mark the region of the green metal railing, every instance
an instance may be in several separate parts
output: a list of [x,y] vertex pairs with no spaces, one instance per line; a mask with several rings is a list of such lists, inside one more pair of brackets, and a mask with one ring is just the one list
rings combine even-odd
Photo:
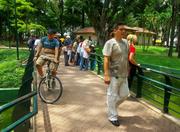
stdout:
[[[99,75],[104,72],[102,71],[104,70],[103,67],[103,56],[99,54],[94,53],[90,53],[90,59],[89,57],[90,61],[90,62],[95,60],[96,62],[97,74]],[[91,56],[95,56],[96,57],[91,57]]]
[[3,104],[11,101],[16,99],[18,94],[19,88],[0,88],[0,103],[4,103]]
[[[29,57],[28,62],[25,69],[24,75],[22,79],[22,85],[20,88],[18,95],[19,97],[16,99],[8,103],[1,106],[0,107],[0,114],[4,112],[4,111],[13,107],[15,107],[13,111],[12,116],[13,121],[10,125],[5,128],[3,128],[2,132],[8,132],[12,130],[19,132],[20,131],[25,131],[29,130],[29,123],[30,125],[29,119],[36,115],[38,110],[37,109],[37,93],[36,89],[37,83],[38,82],[32,80],[35,76],[33,78],[34,68],[33,59],[34,55],[34,51],[31,51]],[[33,81],[33,87],[31,87],[32,82]],[[32,107],[32,111],[31,112],[30,107]],[[26,122],[26,125],[22,124]]]
[[[137,76],[136,97],[140,98],[141,97],[145,97],[157,103],[158,104],[156,105],[161,107],[164,113],[169,113],[169,110],[173,112],[178,117],[180,117],[180,87],[178,87],[180,83],[180,75],[179,77],[177,73],[180,73],[180,71],[176,70],[177,71],[179,71],[175,73],[177,74],[173,74],[173,71],[171,72],[172,69],[165,69],[168,70],[168,74],[163,68],[163,71],[156,70],[159,67],[156,67],[156,69],[153,67],[155,69],[152,69],[151,64],[149,67],[146,63],[145,65],[142,64],[141,68],[143,72],[142,73],[138,73]],[[160,81],[158,80],[160,77]],[[171,106],[169,105],[171,102]],[[144,94],[143,92],[144,89]],[[157,97],[154,96],[159,96]]]
[[[137,98],[141,98],[142,97],[146,99],[154,105],[159,108],[165,113],[167,113],[171,114],[176,117],[180,118],[180,70],[169,68],[162,66],[153,65],[145,64],[141,64],[141,68],[137,71],[139,71],[133,81],[132,87],[130,90],[135,93]],[[103,75],[103,56],[98,54],[92,53],[96,56],[95,58],[97,66],[97,74],[99,74]],[[91,62],[91,57],[90,60]]]
[[27,114],[20,118],[15,122],[11,124],[2,130],[0,131],[3,132],[8,132],[12,130],[16,127],[20,125],[21,124],[35,115],[36,115],[38,110],[37,109],[37,93],[38,92],[34,91],[21,97],[11,102],[4,105],[0,106],[0,114],[6,110],[18,104],[20,104],[20,103],[25,101],[28,100],[33,97],[33,111]]

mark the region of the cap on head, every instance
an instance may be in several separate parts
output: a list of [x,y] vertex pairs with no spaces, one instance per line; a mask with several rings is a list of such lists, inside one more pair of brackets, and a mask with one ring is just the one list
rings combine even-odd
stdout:
[[62,35],[59,33],[54,34],[59,37]]
[[67,34],[66,38],[70,38],[69,34],[68,36]]
[[65,36],[67,36],[67,33],[62,34]]
[[56,31],[53,29],[48,29],[48,34],[56,34]]
[[95,47],[94,43],[93,45],[92,43],[91,47]]

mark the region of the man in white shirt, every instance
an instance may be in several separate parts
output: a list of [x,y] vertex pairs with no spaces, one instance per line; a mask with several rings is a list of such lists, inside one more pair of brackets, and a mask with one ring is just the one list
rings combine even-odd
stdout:
[[129,93],[128,82],[127,83],[128,71],[128,57],[129,47],[126,39],[123,39],[125,32],[123,25],[119,24],[117,24],[114,30],[114,37],[106,42],[103,49],[104,61],[104,82],[109,85],[107,91],[107,99],[108,115],[108,119],[113,125],[118,126],[120,125],[120,123],[118,119],[118,113],[117,109],[120,103],[121,103],[128,97]]

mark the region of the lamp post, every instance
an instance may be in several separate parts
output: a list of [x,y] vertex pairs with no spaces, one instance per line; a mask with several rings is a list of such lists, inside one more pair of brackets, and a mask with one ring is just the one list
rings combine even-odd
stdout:
[[17,25],[17,20],[16,7],[16,0],[14,0],[14,5],[15,19],[15,30],[16,44],[17,56],[17,60],[19,60],[19,43],[18,38]]

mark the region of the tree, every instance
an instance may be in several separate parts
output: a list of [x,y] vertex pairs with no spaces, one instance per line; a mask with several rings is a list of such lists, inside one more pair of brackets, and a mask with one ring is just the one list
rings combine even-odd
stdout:
[[169,57],[172,57],[173,50],[174,38],[175,29],[176,25],[176,22],[177,18],[176,20],[177,12],[177,0],[173,0],[172,13],[172,18],[171,22],[172,26],[171,31],[171,37],[170,46],[168,54]]
[[[26,33],[33,29],[35,30],[37,29],[43,31],[44,29],[45,28],[41,25],[35,23],[37,22],[32,20],[34,20],[33,14],[38,10],[34,8],[32,3],[25,0],[16,0],[17,21],[17,25],[20,38],[22,41],[22,37],[23,33]],[[0,15],[0,23],[3,23],[1,24],[0,25],[0,29],[3,29],[1,30],[0,31],[0,37],[3,31],[4,32],[8,29],[9,31],[10,29],[13,36],[14,34],[15,28],[14,11],[14,0],[10,0],[6,1],[4,0],[0,0],[0,13],[1,11],[2,15]],[[5,15],[8,14],[8,17]],[[13,38],[12,36],[11,38]],[[33,25],[35,26],[32,26]]]
[[103,45],[107,39],[109,35],[109,33],[111,29],[114,25],[114,24],[123,20],[123,16],[125,16],[125,13],[123,8],[125,4],[126,6],[126,1],[108,0],[90,0],[92,1],[87,0],[81,1],[79,0],[78,3],[83,9],[88,17],[88,18],[92,25],[95,29],[98,40],[98,43],[101,45]]
[[[146,26],[145,23],[146,22],[143,16],[142,15],[146,6],[149,6],[149,2],[153,1],[151,0],[139,0],[135,1],[127,0],[122,1],[114,0],[90,0],[92,1],[86,0],[83,1],[79,0],[74,0],[79,5],[78,7],[85,11],[85,13],[87,16],[90,22],[95,29],[97,37],[98,37],[98,43],[102,45],[104,44],[104,43],[107,39],[110,31],[114,24],[120,22],[126,22],[131,26],[140,26],[144,27]],[[143,18],[144,19],[139,19],[139,18]],[[71,0],[66,0],[69,1]]]
[[178,7],[177,5],[178,9],[178,12],[177,17],[178,15],[177,19],[178,17],[178,23],[177,21],[178,25],[178,29],[177,27],[178,31],[178,41],[177,45],[178,49],[178,58],[180,58],[180,1],[178,1],[177,3]]

